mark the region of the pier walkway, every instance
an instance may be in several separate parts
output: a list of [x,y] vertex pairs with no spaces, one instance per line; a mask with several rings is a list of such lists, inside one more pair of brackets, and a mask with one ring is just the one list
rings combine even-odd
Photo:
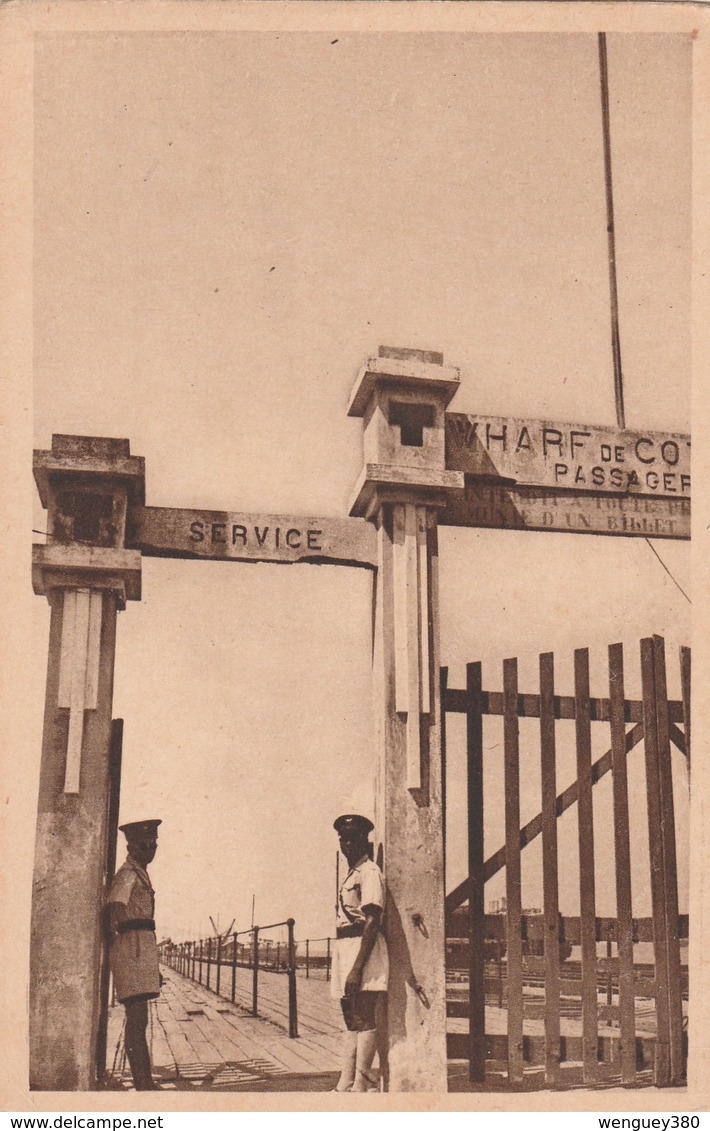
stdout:
[[[310,978],[298,973],[298,1038],[288,1038],[287,977],[259,970],[258,1018],[251,1015],[250,971],[239,971],[235,1003],[163,966],[164,985],[159,1000],[150,1003],[149,1039],[155,1080],[165,1090],[251,1092],[333,1090],[338,1077],[342,1022],[339,1005],[329,997],[329,985],[320,971]],[[449,986],[448,1050],[449,1091],[509,1091],[506,1055],[507,1010],[489,1003],[486,1007],[487,1058],[485,1083],[473,1085],[469,1082],[466,1052],[468,1020],[460,1014],[454,994],[457,987]],[[123,1042],[124,1009],[116,1004],[109,1012],[105,1089],[124,1091],[133,1087]],[[656,1017],[640,1000],[637,1004],[637,1087],[651,1086]],[[561,1029],[573,1058],[561,1065],[560,1086],[575,1089],[583,1086],[582,1062],[572,1052],[581,1042],[581,1017],[575,1016],[562,1019]],[[601,1026],[598,1088],[619,1087],[618,1030]],[[532,1051],[545,1039],[542,1019],[525,1016],[523,1037]],[[525,1062],[522,1090],[545,1088],[543,1065]],[[534,1012],[532,998],[526,1002],[528,1014]]]
[[[289,1038],[286,978],[282,975],[260,972],[259,1017],[253,1017],[246,1005],[246,993],[238,992],[235,1004],[163,966],[164,985],[159,1000],[150,1003],[149,1039],[155,1080],[164,1090],[217,1091],[331,1091],[337,1081],[342,1021],[339,1006],[329,998],[329,986],[323,979],[298,977],[299,1038]],[[108,1028],[106,1089],[125,1090],[133,1087],[123,1042],[124,1009],[119,1004],[110,1010]]]

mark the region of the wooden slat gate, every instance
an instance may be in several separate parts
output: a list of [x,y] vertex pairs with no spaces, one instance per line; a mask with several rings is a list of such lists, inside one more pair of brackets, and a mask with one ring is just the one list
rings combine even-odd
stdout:
[[[486,991],[495,996],[495,975],[490,958],[491,940],[498,946],[498,1004],[507,1020],[504,1054],[510,1086],[523,1086],[525,1065],[537,1066],[547,1086],[565,1086],[564,1062],[580,1061],[583,1084],[593,1086],[602,1080],[601,1062],[608,1062],[624,1084],[634,1085],[648,1045],[637,1034],[637,1016],[647,998],[654,1003],[653,1082],[657,1085],[679,1084],[685,1076],[686,1052],[682,999],[687,995],[687,971],[680,966],[680,939],[688,936],[688,916],[679,916],[671,743],[684,753],[690,771],[690,648],[680,648],[680,700],[668,700],[664,640],[656,636],[640,641],[642,700],[625,698],[623,645],[615,644],[608,648],[608,698],[591,698],[588,649],[574,652],[574,695],[556,695],[553,654],[545,653],[539,659],[539,693],[522,695],[518,687],[518,660],[504,660],[502,693],[483,690],[481,663],[468,664],[465,690],[448,688],[447,668],[441,669],[443,715],[462,712],[466,717],[468,812],[468,877],[447,896],[446,907],[449,924],[467,900],[468,1001],[450,1003],[449,1015],[469,1016],[468,1034],[459,1035],[472,1083],[484,1084],[487,1053],[498,1056],[500,1041],[486,1032]],[[632,908],[631,823],[626,757],[642,740],[644,745],[652,918],[634,920]],[[483,720],[486,715],[503,716],[505,844],[486,861],[483,848]],[[616,889],[616,919],[596,915],[593,788],[610,770],[612,774],[613,835]],[[580,916],[562,917],[559,903],[558,819],[577,802]],[[520,772],[528,765],[520,750],[519,718],[539,718],[541,812],[520,828]],[[540,835],[542,839],[543,912],[524,914],[521,889],[521,851]],[[557,794],[556,721],[574,720],[577,781]],[[506,871],[505,914],[485,915],[484,884],[503,867]],[[591,723],[605,723],[609,729],[609,750],[593,761]],[[653,965],[634,963],[634,943],[653,943]],[[581,1016],[563,1035],[562,1017]],[[572,947],[579,947],[579,960],[568,961]],[[606,943],[606,957],[597,956],[598,943]]]

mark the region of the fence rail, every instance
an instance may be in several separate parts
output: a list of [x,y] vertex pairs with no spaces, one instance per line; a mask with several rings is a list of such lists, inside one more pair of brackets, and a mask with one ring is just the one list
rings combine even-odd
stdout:
[[[289,1037],[298,1038],[298,1018],[296,972],[296,946],[294,936],[295,921],[290,918],[281,922],[255,927],[229,935],[178,943],[167,942],[160,945],[160,957],[162,962],[183,976],[212,991],[234,1004],[237,996],[237,972],[239,968],[251,971],[251,1015],[258,1017],[260,972],[282,975],[287,979]],[[283,942],[265,937],[263,932],[287,927],[287,940]],[[229,990],[225,993],[223,975],[226,971]],[[249,941],[239,941],[246,937]]]
[[306,978],[323,975],[326,981],[330,981],[332,968],[332,960],[334,939],[330,937],[300,940],[296,944],[296,967],[298,972],[304,972]]

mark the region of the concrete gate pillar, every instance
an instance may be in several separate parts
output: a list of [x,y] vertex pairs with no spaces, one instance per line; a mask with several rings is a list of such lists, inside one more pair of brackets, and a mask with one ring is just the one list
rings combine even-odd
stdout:
[[386,932],[392,965],[388,1001],[388,1074],[390,1091],[443,1092],[447,1091],[443,826],[442,821],[437,515],[451,493],[464,489],[464,474],[445,469],[445,409],[459,385],[459,370],[443,365],[442,354],[383,348],[365,366],[355,385],[348,412],[364,419],[364,466],[350,512],[374,523],[378,536],[373,669],[377,735],[376,800],[376,831],[387,884]]
[[48,510],[48,544],[33,546],[33,584],[35,592],[46,596],[52,606],[34,868],[30,970],[30,1087],[43,1090],[88,1090],[96,1084],[95,1052],[98,1020],[102,932],[102,906],[107,834],[110,741],[117,611],[130,599],[140,600],[141,553],[124,549],[127,503],[144,503],[144,460],[130,455],[129,441],[54,435],[51,451],[35,451],[34,473],[43,506]]

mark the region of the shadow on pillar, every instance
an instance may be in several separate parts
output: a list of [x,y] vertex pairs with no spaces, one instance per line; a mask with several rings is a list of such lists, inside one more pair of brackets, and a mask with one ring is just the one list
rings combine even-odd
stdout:
[[388,891],[387,901],[386,930],[388,943],[391,951],[397,955],[397,978],[391,980],[387,998],[387,1020],[390,1046],[407,1039],[406,1017],[408,992],[419,993],[419,983],[412,965],[409,947],[399,911],[395,902]]
[[[123,739],[123,719],[112,720],[109,756],[109,779],[106,866],[105,881],[107,891],[116,870],[116,864]],[[100,991],[100,1009],[96,1049],[96,1075],[99,1082],[103,1081],[106,1075],[107,1032],[108,1024],[110,979],[108,931],[108,907],[103,907],[103,925],[104,929],[101,962]]]

